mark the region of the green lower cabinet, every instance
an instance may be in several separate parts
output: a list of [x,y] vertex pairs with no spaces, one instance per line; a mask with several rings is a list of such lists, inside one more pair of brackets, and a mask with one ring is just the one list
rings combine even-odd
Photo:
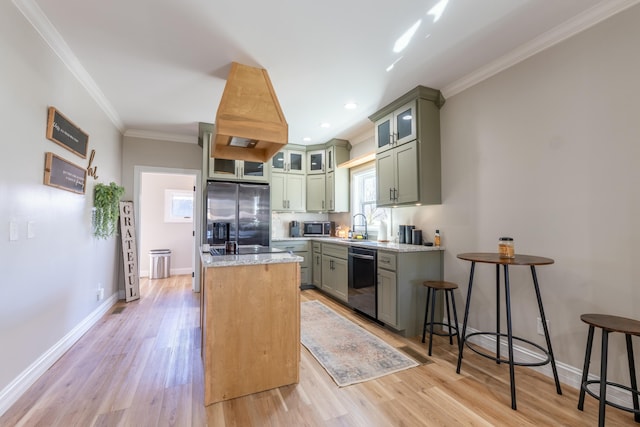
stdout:
[[344,302],[348,302],[348,250],[346,246],[327,244],[322,243],[322,266],[321,289]]
[[378,281],[378,299],[377,303],[378,315],[378,319],[384,323],[395,328],[398,328],[397,321],[396,276],[395,272],[382,269],[378,269],[377,273]]
[[312,261],[313,259],[312,272],[312,283],[315,287],[320,289],[322,286],[322,256],[321,252],[314,251]]
[[310,268],[312,268],[310,261],[309,242],[305,241],[288,241],[283,241],[272,242],[272,246],[276,248],[291,252],[295,255],[302,257],[304,259],[300,264],[300,285],[306,285],[311,284],[311,275]]
[[[443,280],[443,258],[442,251],[416,252],[390,252],[379,250],[377,254],[378,264],[378,319],[406,337],[413,337],[422,334],[426,299],[426,290],[423,285],[424,280]],[[442,318],[442,301],[437,301],[435,316]]]

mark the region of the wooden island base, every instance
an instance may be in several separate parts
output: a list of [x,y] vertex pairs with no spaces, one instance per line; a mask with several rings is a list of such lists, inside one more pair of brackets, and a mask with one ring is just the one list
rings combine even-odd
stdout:
[[202,291],[202,318],[204,381],[204,400],[206,405],[299,382],[300,330],[299,262],[214,267],[205,267]]

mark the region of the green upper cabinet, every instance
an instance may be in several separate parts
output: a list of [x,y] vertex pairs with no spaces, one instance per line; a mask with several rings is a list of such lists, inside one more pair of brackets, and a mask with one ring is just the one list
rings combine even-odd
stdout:
[[328,207],[325,199],[326,189],[326,180],[325,175],[312,174],[307,176],[307,186],[306,193],[307,191],[306,210],[310,212],[318,212],[327,211]]
[[338,165],[349,160],[350,144],[347,140],[339,139],[332,139],[325,143],[307,147],[307,212],[349,212],[349,181],[350,177],[348,168],[339,168]]
[[271,173],[271,208],[273,211],[296,212],[304,212],[306,208],[306,178],[304,175],[280,173]]
[[[327,147],[325,156],[326,164],[326,172],[328,173],[334,171],[336,166],[335,162],[336,158],[336,147],[337,146],[334,145]],[[346,150],[346,162],[349,158],[349,153],[348,155],[349,150]],[[337,153],[340,154],[342,153]]]
[[316,174],[325,174],[325,149],[320,149],[307,152],[307,174],[311,175]]
[[325,155],[326,165],[326,192],[325,199],[328,212],[349,212],[350,190],[350,175],[348,167],[339,168],[338,165],[349,160],[350,145],[348,141],[339,139],[332,139],[327,144]]
[[381,118],[375,122],[375,131],[376,151],[381,152],[414,140],[417,138],[416,125],[416,101],[413,100]]
[[271,160],[271,169],[273,172],[277,172],[299,174],[305,174],[305,153],[304,149],[300,150],[294,149],[285,149],[276,153]]
[[268,163],[214,158],[209,158],[209,178],[230,180],[247,181],[265,182],[269,181]]
[[200,135],[197,143],[203,147],[202,177],[205,182],[209,179],[233,181],[269,182],[270,176],[269,162],[259,162],[216,158],[211,156],[211,142],[210,137],[215,131],[215,125],[201,122],[199,126]]
[[375,124],[377,190],[377,206],[384,206],[441,204],[440,113],[440,108],[445,103],[440,91],[422,86],[418,86],[414,89],[369,117]]

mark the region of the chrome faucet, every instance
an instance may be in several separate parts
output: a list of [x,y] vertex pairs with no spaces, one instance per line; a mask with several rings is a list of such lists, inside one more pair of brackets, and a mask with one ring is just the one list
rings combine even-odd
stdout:
[[360,213],[353,215],[353,220],[352,231],[356,232],[355,231],[355,225],[356,227],[355,221],[356,217],[361,216],[364,218],[364,226],[365,230],[363,236],[364,240],[368,239],[367,220],[366,216],[364,214]]

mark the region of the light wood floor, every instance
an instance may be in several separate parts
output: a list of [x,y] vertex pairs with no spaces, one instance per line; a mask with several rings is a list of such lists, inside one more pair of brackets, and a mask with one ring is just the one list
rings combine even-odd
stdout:
[[[189,276],[177,276],[153,281],[141,280],[141,300],[130,303],[120,302],[22,396],[0,419],[0,426],[217,426],[462,426],[584,426],[597,425],[597,403],[587,395],[584,413],[577,410],[578,391],[563,385],[563,396],[557,396],[552,380],[527,368],[516,368],[518,411],[511,410],[507,367],[466,351],[461,376],[455,373],[456,349],[444,338],[435,338],[432,361],[416,368],[340,389],[305,348],[301,347],[301,383],[204,407],[203,402],[202,365],[200,358],[199,295],[191,293]],[[418,338],[404,339],[358,316],[313,289],[301,292],[302,300],[318,299],[397,347],[409,346],[426,356],[427,344],[420,343]],[[609,426],[635,425],[631,414],[607,407],[607,422]]]

